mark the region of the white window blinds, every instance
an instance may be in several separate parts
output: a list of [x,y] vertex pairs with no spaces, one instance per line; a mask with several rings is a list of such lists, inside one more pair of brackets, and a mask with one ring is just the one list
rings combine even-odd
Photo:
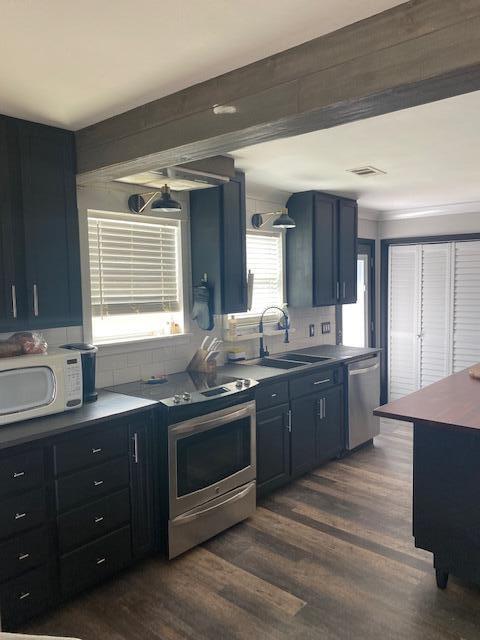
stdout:
[[455,243],[454,266],[454,298],[453,327],[453,371],[457,372],[480,361],[480,242],[476,241]]
[[283,269],[282,238],[281,234],[269,235],[258,233],[247,233],[247,269],[254,274],[253,292],[251,313],[260,313],[267,307],[271,305],[281,306],[284,302],[283,295]]
[[179,227],[159,222],[138,222],[98,215],[93,215],[88,217],[89,251],[92,316],[99,316],[165,311],[176,311],[180,308],[179,291],[179,268],[178,261]]

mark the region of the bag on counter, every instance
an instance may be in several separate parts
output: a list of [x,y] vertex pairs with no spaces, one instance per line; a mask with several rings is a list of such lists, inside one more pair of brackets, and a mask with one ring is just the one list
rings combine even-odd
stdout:
[[0,358],[13,357],[21,355],[25,355],[42,354],[47,352],[48,344],[42,335],[36,332],[19,332],[12,335],[5,341],[0,341]]

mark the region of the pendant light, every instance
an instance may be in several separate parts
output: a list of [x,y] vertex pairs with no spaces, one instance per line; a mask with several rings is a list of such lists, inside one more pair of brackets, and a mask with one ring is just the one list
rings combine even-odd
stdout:
[[182,208],[181,204],[177,201],[172,198],[171,195],[169,186],[166,183],[161,189],[161,195],[158,199],[153,201],[151,205],[151,211],[154,212],[177,213],[181,212]]

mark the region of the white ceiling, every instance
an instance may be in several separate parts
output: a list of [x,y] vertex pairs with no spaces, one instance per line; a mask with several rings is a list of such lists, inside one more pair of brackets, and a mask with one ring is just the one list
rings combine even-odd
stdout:
[[80,128],[327,33],[402,3],[398,0],[263,0],[134,0],[0,0],[2,32],[0,50],[0,113],[74,129]]
[[[377,211],[406,210],[450,204],[464,203],[457,212],[469,210],[467,203],[475,202],[477,212],[480,199],[480,91],[329,129],[261,144],[232,152],[236,167],[243,169],[250,184],[293,192],[316,189],[356,198],[362,208]],[[387,175],[360,177],[346,171],[363,165],[371,165],[385,171]]]

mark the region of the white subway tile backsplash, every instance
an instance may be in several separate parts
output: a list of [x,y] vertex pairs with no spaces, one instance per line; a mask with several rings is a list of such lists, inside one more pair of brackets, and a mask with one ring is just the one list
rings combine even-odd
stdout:
[[97,356],[97,370],[100,371],[118,370],[123,369],[128,367],[127,354],[123,355],[107,355],[105,356],[100,353]]
[[132,352],[127,354],[127,364],[129,367],[132,366],[146,364],[152,362],[152,351],[140,351],[138,352]]
[[115,385],[122,384],[135,381],[140,379],[140,366],[134,366],[132,367],[127,367],[116,370],[113,371],[113,380]]
[[67,339],[67,343],[74,343],[83,342],[83,327],[80,326],[76,327],[66,327]]
[[114,385],[113,371],[97,371],[96,376],[96,388],[102,388]]

